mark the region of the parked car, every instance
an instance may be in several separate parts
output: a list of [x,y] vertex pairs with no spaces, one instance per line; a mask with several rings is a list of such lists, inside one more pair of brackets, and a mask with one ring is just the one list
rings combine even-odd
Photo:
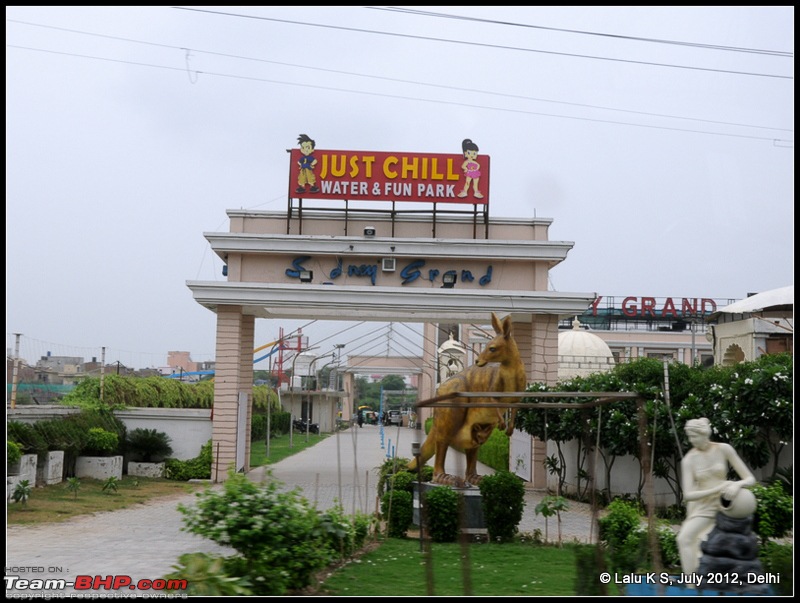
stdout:
[[402,416],[401,411],[397,410],[389,410],[387,417],[387,424],[402,425]]

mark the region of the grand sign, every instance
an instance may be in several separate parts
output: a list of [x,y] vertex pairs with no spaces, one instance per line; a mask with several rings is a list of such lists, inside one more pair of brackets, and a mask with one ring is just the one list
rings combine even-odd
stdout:
[[[639,297],[629,296],[624,298],[618,309],[613,301],[608,307],[616,313],[628,318],[653,318],[662,319],[704,316],[715,312],[717,308],[715,300],[708,298],[671,298]],[[592,304],[590,308],[592,317],[603,313],[603,309],[598,308],[604,297],[599,295]]]
[[469,139],[462,141],[462,154],[451,154],[323,150],[316,149],[316,142],[305,134],[298,136],[299,148],[291,150],[289,191],[290,198],[319,199],[465,203],[475,205],[489,205],[489,156],[479,155],[478,146]]

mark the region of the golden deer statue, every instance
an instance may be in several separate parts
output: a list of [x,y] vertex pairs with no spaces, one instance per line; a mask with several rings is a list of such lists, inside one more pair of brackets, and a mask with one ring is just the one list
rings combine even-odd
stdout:
[[[507,425],[500,408],[479,407],[484,402],[515,402],[515,398],[495,398],[491,397],[471,398],[457,397],[448,401],[473,404],[476,408],[457,408],[435,407],[432,427],[420,449],[419,461],[422,466],[435,454],[433,482],[460,487],[479,484],[482,477],[477,474],[477,459],[479,447],[488,439],[495,428],[505,429],[508,436],[513,432],[516,409],[512,409]],[[523,392],[527,384],[526,372],[517,345],[512,336],[512,323],[509,315],[501,322],[493,311],[492,322],[496,335],[483,350],[474,364],[440,384],[436,393],[441,396],[455,392]],[[445,473],[445,457],[450,446],[463,451],[466,456],[466,469],[464,478]],[[414,472],[417,468],[417,458],[408,464],[408,469]]]

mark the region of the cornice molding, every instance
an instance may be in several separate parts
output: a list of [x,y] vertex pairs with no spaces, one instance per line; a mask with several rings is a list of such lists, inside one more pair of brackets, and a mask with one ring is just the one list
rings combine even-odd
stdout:
[[312,284],[281,284],[187,281],[187,286],[192,292],[196,302],[216,313],[218,306],[240,306],[244,314],[262,318],[312,318],[322,320],[346,320],[351,319],[381,321],[444,322],[464,323],[486,321],[492,311],[502,315],[509,314],[528,321],[533,313],[566,317],[583,313],[596,298],[596,293],[574,293],[498,290],[465,290],[440,288],[318,285]]

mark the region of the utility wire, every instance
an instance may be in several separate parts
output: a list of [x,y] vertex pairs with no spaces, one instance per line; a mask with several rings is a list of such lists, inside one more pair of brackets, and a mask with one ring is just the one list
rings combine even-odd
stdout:
[[680,65],[604,57],[581,54],[542,50],[475,42],[414,35],[341,26],[328,25],[291,20],[257,16],[195,8],[179,7],[173,7],[179,10],[184,10],[238,18],[277,22],[316,28],[331,29],[360,33],[438,42],[504,50],[545,54],[550,55],[625,63],[659,67],[722,73],[759,77],[765,77],[783,79],[793,79],[793,76],[717,69]]
[[389,11],[431,17],[476,22],[549,31],[627,40],[634,41],[672,45],[723,51],[762,54],[770,56],[793,57],[794,53],[783,51],[756,49],[699,43],[612,34],[597,32],[543,26],[465,16],[395,7],[363,7],[370,10]]
[[[663,118],[676,119],[721,125],[728,125],[786,131],[790,129],[720,121],[624,109],[584,103],[580,103],[505,93],[495,91],[425,82],[385,76],[365,74],[350,71],[322,68],[299,64],[276,61],[240,55],[197,49],[191,49],[195,52],[219,57],[277,65],[298,69],[302,69],[381,81],[414,85],[453,91],[477,93],[504,98],[550,103],[583,108],[587,108]],[[77,30],[44,25],[20,21],[8,20],[31,26],[61,30],[82,35],[101,37],[135,44],[165,48],[172,50],[189,51],[184,47],[150,42]]]

